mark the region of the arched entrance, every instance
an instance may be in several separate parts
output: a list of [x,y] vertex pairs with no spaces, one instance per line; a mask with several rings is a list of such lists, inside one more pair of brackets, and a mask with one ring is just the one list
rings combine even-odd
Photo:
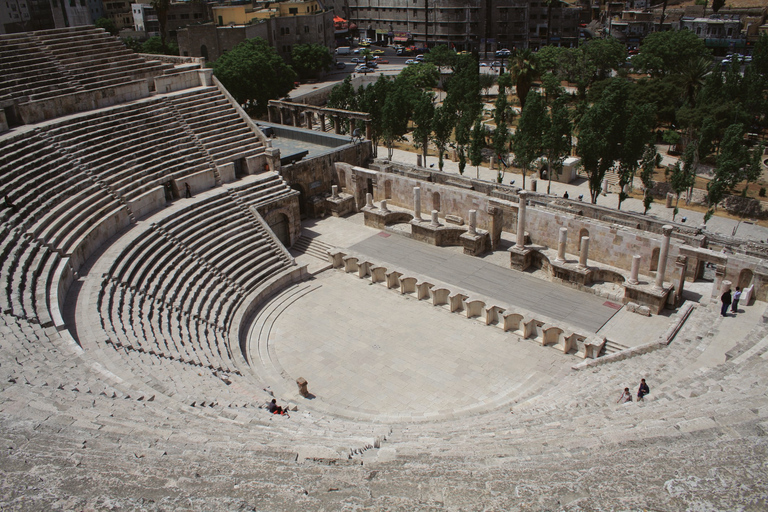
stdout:
[[290,226],[288,217],[282,213],[276,213],[276,214],[269,216],[268,224],[276,236],[285,247],[290,247]]
[[208,50],[206,45],[201,45],[200,49],[200,53],[203,58],[207,61],[208,61]]

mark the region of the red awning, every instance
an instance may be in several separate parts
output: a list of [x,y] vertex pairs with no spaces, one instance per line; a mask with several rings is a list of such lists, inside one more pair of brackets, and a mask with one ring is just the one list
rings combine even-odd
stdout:
[[338,16],[334,16],[334,23],[346,22],[347,20],[344,19]]

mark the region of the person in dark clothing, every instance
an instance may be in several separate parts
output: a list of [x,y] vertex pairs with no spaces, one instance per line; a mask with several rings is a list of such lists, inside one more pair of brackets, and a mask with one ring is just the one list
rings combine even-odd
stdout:
[[641,381],[637,394],[638,401],[642,401],[644,400],[644,396],[650,393],[650,390],[644,378]]
[[271,414],[287,415],[287,410],[284,409],[276,404],[276,399],[272,399],[272,401],[267,405],[267,409]]
[[569,195],[567,191],[566,190],[563,196],[563,198],[568,199],[569,197]]
[[193,197],[192,193],[191,188],[188,182],[186,182],[185,185],[185,190],[186,192],[185,197],[187,198],[191,198]]
[[721,307],[721,316],[727,316],[727,311],[732,301],[730,287],[727,291],[722,294],[721,299],[722,306]]

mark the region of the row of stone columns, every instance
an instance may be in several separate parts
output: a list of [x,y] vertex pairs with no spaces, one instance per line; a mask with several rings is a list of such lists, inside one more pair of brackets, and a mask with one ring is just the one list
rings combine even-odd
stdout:
[[[665,276],[670,242],[673,228],[670,224],[662,226],[663,236],[654,288],[662,291]],[[525,244],[525,220],[527,191],[519,191],[517,226],[517,236],[516,247],[523,248]],[[588,265],[588,255],[590,238],[584,235],[580,241],[579,267],[585,269]],[[560,228],[558,242],[558,252],[556,261],[564,263],[567,243],[567,228]],[[642,257],[634,254],[628,284],[638,284],[639,267]],[[421,220],[421,210],[420,187],[414,187],[414,219]],[[476,234],[476,210],[469,210],[469,233]],[[432,225],[437,227],[437,210],[432,210]]]
[[[298,108],[289,108],[277,106],[268,107],[268,114],[269,122],[288,125],[301,126],[300,118],[301,110]],[[321,131],[326,131],[326,114],[305,109],[304,113],[306,129],[313,129],[315,113],[319,116],[319,120]],[[329,114],[331,125],[336,134],[340,134],[342,129],[342,121],[343,117]],[[359,119],[365,123],[366,138],[371,139],[372,128],[369,120]],[[350,133],[354,132],[358,119],[350,117]],[[274,110],[276,110],[278,119],[275,119]],[[286,115],[290,121],[286,122]]]

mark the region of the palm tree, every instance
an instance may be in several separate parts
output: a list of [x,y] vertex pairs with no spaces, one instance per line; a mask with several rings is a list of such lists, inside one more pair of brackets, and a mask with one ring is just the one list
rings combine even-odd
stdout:
[[684,96],[691,107],[695,106],[696,96],[700,88],[704,85],[706,77],[710,72],[712,62],[710,58],[699,56],[690,59],[682,64],[679,74],[677,78],[684,91]]
[[530,49],[524,49],[515,53],[510,62],[510,71],[513,77],[516,88],[517,95],[520,101],[521,109],[524,107],[526,98],[534,80],[539,77],[537,57]]

